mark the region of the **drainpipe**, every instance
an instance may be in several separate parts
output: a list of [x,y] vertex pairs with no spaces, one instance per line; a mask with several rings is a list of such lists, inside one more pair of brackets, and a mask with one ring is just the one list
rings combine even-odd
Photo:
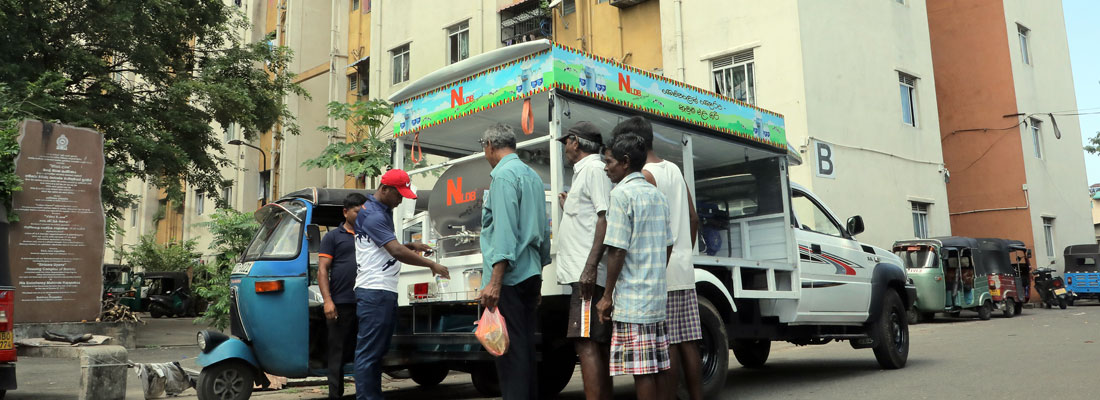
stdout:
[[[339,6],[340,0],[332,0],[330,14],[330,32],[329,77],[328,87],[329,85],[328,103],[336,101],[337,87],[337,80],[336,59],[338,51],[337,44]],[[338,180],[336,177],[336,168],[330,166],[327,170],[327,186],[332,187],[339,187],[334,185]],[[335,120],[327,112],[326,107],[326,126],[335,126]],[[335,134],[327,134],[326,144],[332,144]],[[340,71],[342,76],[344,71]]]
[[686,82],[685,56],[683,35],[682,12],[682,0],[675,0],[673,11],[674,15],[673,19],[674,23],[674,37],[676,41],[678,65],[678,79],[682,82]]
[[983,209],[964,211],[960,212],[950,213],[951,216],[995,211],[1025,210],[1030,207],[1030,202],[1028,189],[1026,184],[1022,186],[1025,196],[1025,205],[1017,207],[1009,207],[997,208]]

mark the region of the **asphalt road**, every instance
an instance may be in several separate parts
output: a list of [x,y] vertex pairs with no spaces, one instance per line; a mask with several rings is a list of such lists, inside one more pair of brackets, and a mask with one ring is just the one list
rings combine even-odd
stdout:
[[[845,343],[801,347],[776,343],[766,367],[755,370],[740,367],[732,357],[727,384],[721,398],[752,399],[839,399],[868,398],[910,399],[957,399],[969,397],[1018,399],[1096,399],[1096,393],[1087,389],[1096,379],[1100,353],[1100,306],[1095,302],[1084,302],[1065,310],[1025,309],[1023,315],[1010,319],[995,316],[991,321],[979,321],[974,313],[964,313],[960,319],[943,319],[911,327],[911,347],[908,365],[903,370],[880,370],[871,350],[853,350]],[[21,389],[8,393],[7,399],[74,399],[80,369],[76,360],[22,358],[17,365]],[[136,362],[180,361],[185,368],[194,368],[195,347],[187,342],[198,329],[187,320],[156,320],[145,328],[139,337],[139,344],[148,347],[132,351],[129,358]],[[408,380],[383,379],[386,398],[393,400],[435,398],[458,399],[483,399],[471,386],[467,373],[453,373],[436,388],[421,388]],[[327,396],[323,386],[299,386],[277,391],[257,392],[254,399],[318,399]],[[635,397],[630,378],[618,378],[615,382],[616,399],[629,399]],[[561,399],[583,399],[579,369],[571,383],[561,395]],[[127,398],[141,399],[141,384],[132,373],[127,382]],[[185,392],[177,399],[196,399],[194,389]]]

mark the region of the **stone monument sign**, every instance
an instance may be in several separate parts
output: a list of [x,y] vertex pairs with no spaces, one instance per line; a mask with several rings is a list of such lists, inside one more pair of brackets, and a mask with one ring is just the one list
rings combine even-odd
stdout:
[[93,321],[99,314],[103,287],[102,268],[105,240],[105,221],[100,192],[104,169],[103,136],[94,130],[31,120],[22,123],[19,139],[20,151],[15,163],[17,175],[23,180],[22,191],[16,192],[13,199],[13,207],[20,220],[11,224],[9,243],[9,258],[12,280],[16,288],[15,309],[15,323]]

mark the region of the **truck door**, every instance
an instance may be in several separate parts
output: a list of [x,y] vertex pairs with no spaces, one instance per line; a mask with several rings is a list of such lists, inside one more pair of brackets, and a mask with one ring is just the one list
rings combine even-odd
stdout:
[[800,312],[835,314],[829,321],[842,321],[850,317],[853,321],[866,319],[870,294],[870,279],[873,267],[868,254],[863,251],[860,243],[849,236],[834,217],[814,198],[800,190],[792,190],[792,201],[796,237],[800,258],[802,300],[799,307]]

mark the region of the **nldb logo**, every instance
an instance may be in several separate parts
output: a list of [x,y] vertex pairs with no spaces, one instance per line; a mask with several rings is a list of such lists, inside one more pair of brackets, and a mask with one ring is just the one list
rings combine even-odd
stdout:
[[457,177],[456,179],[448,180],[447,185],[447,194],[446,192],[447,205],[450,206],[455,203],[460,204],[476,200],[476,191],[464,192],[462,190],[462,177]]
[[632,94],[640,97],[641,93],[639,89],[633,89],[631,86],[631,79],[629,75],[625,75],[622,73],[618,73],[618,86],[619,90],[628,93]]
[[451,89],[451,108],[463,105],[473,100],[473,95],[467,96],[464,97],[463,88],[462,86],[457,89]]

